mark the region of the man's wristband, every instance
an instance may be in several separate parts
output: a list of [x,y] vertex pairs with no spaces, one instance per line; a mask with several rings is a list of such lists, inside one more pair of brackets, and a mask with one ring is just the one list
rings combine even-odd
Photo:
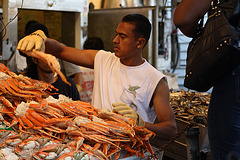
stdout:
[[40,34],[36,33],[32,33],[29,35],[35,35],[40,37],[44,40],[43,41],[45,40]]

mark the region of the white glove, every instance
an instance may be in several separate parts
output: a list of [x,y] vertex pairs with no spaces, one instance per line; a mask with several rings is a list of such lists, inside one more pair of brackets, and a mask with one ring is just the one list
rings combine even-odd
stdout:
[[40,51],[45,52],[45,42],[47,38],[43,31],[42,30],[38,30],[29,35],[21,39],[18,44],[17,49],[23,51],[32,51],[34,49]]
[[124,103],[120,103],[122,102],[118,103],[114,103],[112,104],[114,108],[113,107],[113,112],[115,112],[129,118],[131,118],[135,120],[137,125],[139,126],[143,126],[144,128],[145,124],[145,123],[142,119],[131,107]]

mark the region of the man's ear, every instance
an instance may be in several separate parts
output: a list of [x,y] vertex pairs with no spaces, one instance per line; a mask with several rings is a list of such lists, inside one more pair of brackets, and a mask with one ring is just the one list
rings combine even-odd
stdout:
[[143,48],[146,42],[145,38],[138,38],[138,41],[137,48]]
[[38,64],[38,59],[34,57],[32,57],[32,61],[36,64]]

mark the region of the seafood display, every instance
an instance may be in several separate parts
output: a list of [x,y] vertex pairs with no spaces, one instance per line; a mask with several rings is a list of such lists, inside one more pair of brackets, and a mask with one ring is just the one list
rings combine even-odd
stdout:
[[182,91],[172,92],[170,94],[170,103],[174,111],[176,117],[184,120],[191,121],[194,117],[198,117],[202,119],[204,121],[201,123],[206,123],[208,108],[210,101],[211,94],[206,92],[200,93],[202,92],[193,92],[181,90]]
[[10,71],[2,64],[0,64],[0,119],[4,126],[0,133],[0,160],[20,160],[24,159],[28,160],[37,160],[46,159],[50,160],[85,159],[119,159],[120,151],[125,151],[126,157],[136,155],[140,157],[144,157],[146,151],[153,155],[153,151],[149,142],[150,138],[156,135],[146,128],[137,126],[134,119],[124,117],[118,114],[104,110],[98,110],[86,102],[80,101],[75,101],[60,94],[57,100],[50,95],[49,90],[58,90],[51,85],[38,80],[34,80],[24,76],[18,75]]
[[46,83],[42,81],[35,80],[28,77],[22,75],[18,75],[15,73],[9,70],[8,69],[4,64],[0,63],[0,98],[3,103],[8,103],[8,105],[12,105],[7,101],[10,100],[25,101],[25,102],[33,100],[40,101],[41,99],[49,96],[51,90],[58,90],[53,85]]

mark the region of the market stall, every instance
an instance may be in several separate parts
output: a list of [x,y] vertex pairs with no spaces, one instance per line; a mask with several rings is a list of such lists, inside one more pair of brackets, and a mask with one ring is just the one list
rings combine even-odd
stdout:
[[201,159],[203,160],[210,159],[210,149],[208,140],[207,125],[207,116],[208,108],[210,101],[211,94],[204,92],[198,92],[179,90],[181,91],[170,91],[170,102],[175,114],[178,131],[178,134],[169,141],[165,141],[158,137],[151,139],[151,143],[154,147],[164,151],[164,155],[169,158],[174,159],[180,160]]

